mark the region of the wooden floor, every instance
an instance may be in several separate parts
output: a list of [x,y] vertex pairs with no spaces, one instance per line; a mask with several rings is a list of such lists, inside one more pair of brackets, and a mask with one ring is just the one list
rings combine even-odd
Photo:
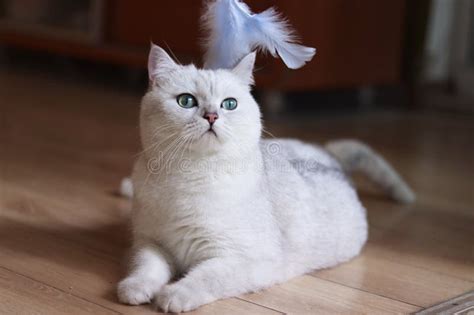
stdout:
[[[129,173],[134,154],[139,150],[137,122],[139,95],[89,83],[78,84],[72,80],[0,70],[0,312],[10,314],[103,314],[114,313],[143,314],[154,313],[150,306],[131,307],[119,304],[115,296],[115,288],[124,271],[124,259],[130,243],[126,215],[130,205],[128,201],[116,196],[115,191],[122,177]],[[372,145],[391,161],[418,193],[418,202],[411,206],[398,205],[380,196],[375,189],[363,182],[360,195],[368,209],[370,224],[370,239],[361,256],[338,267],[309,274],[262,292],[216,302],[197,310],[197,314],[270,314],[281,313],[304,314],[329,313],[410,313],[474,289],[474,118],[470,117],[428,113],[401,114],[384,112],[339,117],[297,118],[267,124],[267,129],[276,136],[296,137],[311,141],[322,141],[343,137],[356,137]]]

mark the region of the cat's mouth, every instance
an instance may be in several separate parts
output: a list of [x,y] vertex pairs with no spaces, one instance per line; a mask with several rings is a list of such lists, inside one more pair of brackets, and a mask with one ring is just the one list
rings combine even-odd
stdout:
[[205,133],[206,134],[213,135],[217,138],[218,137],[217,134],[212,127],[208,129]]
[[220,140],[219,135],[218,137],[217,133],[211,125],[209,128],[202,133],[200,137],[202,140],[207,141],[212,140],[210,141],[216,140]]

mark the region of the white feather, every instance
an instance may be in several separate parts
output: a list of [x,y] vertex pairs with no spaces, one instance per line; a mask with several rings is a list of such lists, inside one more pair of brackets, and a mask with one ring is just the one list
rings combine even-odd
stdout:
[[221,68],[231,68],[246,55],[256,49],[267,51],[275,57],[280,56],[284,63],[291,69],[296,69],[304,66],[306,62],[310,61],[316,52],[315,48],[303,46],[297,43],[297,39],[293,30],[286,19],[282,18],[273,7],[258,14],[253,14],[245,3],[238,0],[215,0],[208,2],[206,11],[202,19],[204,27],[209,34],[206,43],[206,51],[204,67],[212,69]]

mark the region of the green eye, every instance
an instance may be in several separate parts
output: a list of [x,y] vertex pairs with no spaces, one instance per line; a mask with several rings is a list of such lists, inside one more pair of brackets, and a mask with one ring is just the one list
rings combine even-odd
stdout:
[[234,98],[227,98],[221,103],[221,107],[227,110],[234,110],[237,106],[237,100]]
[[191,108],[195,106],[197,106],[197,102],[194,96],[190,94],[186,93],[182,94],[180,94],[177,98],[177,102],[179,105],[180,106],[184,108]]

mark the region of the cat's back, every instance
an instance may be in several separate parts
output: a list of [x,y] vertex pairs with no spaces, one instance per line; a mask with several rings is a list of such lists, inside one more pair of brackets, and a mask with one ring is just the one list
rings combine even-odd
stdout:
[[269,157],[269,156],[274,157],[279,156],[289,160],[300,159],[315,159],[322,163],[329,164],[338,164],[335,160],[323,147],[313,143],[306,143],[297,139],[285,138],[270,138],[260,140],[260,147],[264,156]]
[[[350,180],[337,160],[322,147],[314,144],[305,143],[299,140],[274,138],[262,140],[260,146],[264,162],[264,175],[267,181],[272,197],[285,205],[295,204],[304,208],[313,207],[317,205],[328,205],[334,202],[336,204],[345,199],[356,200],[357,194]],[[354,204],[352,201],[347,204]]]
[[[286,252],[290,253],[290,259],[300,261],[300,265],[316,268],[331,266],[338,262],[344,261],[358,253],[367,236],[367,225],[364,208],[359,201],[356,191],[344,173],[339,163],[327,152],[319,146],[290,139],[269,139],[261,141],[261,148],[265,163],[265,175],[267,179],[275,217],[279,219],[280,228],[284,231]],[[303,260],[308,258],[309,262]]]
[[295,139],[277,138],[271,139],[262,139],[260,145],[266,166],[266,170],[270,172],[287,172],[295,171],[306,179],[310,179],[318,175],[330,174],[344,177],[343,171],[339,163],[321,146],[314,144],[305,143]]

